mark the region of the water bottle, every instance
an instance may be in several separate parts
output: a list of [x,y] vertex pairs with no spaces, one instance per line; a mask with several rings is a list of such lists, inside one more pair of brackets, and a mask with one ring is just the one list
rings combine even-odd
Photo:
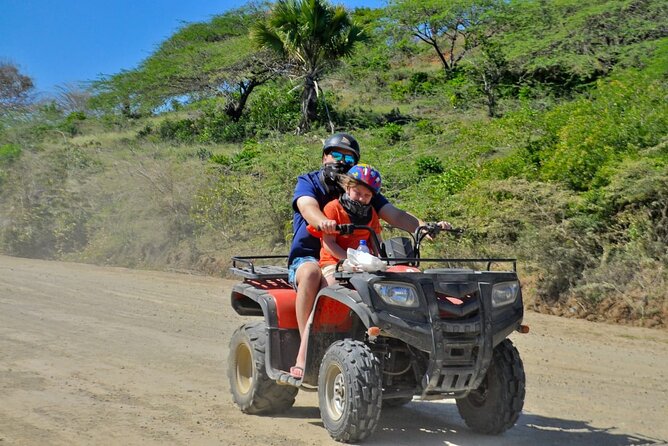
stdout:
[[361,242],[360,243],[357,249],[359,251],[363,252],[370,253],[370,251],[367,245],[367,241],[363,239],[359,241]]

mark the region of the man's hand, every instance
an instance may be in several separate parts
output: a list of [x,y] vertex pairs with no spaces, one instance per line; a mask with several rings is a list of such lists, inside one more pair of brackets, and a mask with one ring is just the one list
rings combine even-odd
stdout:
[[[447,230],[452,229],[452,225],[449,222],[445,221],[440,221],[435,224],[442,230]],[[424,238],[429,241],[433,241],[433,237],[431,235],[427,234]],[[426,225],[425,224],[421,219],[420,222],[421,226],[422,226]],[[428,230],[424,229],[423,233],[427,231]]]
[[449,222],[445,221],[440,221],[436,224],[443,230],[448,230],[452,229],[452,225]]
[[327,234],[338,234],[337,229],[336,231],[337,222],[334,220],[326,219],[322,219],[318,225],[318,228],[322,233]]

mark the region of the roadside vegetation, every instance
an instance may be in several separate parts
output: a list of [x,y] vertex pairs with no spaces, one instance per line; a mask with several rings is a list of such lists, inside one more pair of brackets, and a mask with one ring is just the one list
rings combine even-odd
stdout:
[[[51,101],[30,100],[31,80],[10,64],[0,65],[0,251],[10,255],[225,275],[231,255],[287,254],[291,232],[291,196],[297,174],[319,167],[321,141],[334,130],[352,132],[362,144],[362,161],[378,166],[384,178],[384,194],[397,205],[427,220],[445,219],[467,230],[462,238],[437,240],[427,248],[430,256],[517,256],[529,307],[536,310],[561,315],[665,328],[668,305],[668,9],[660,0],[450,1],[433,1],[391,0],[385,8],[347,11],[319,1],[285,1],[282,9],[260,2],[179,29],[139,66],[96,81],[80,90],[71,86]],[[336,26],[308,28],[324,17]],[[290,33],[295,23],[304,35]]]

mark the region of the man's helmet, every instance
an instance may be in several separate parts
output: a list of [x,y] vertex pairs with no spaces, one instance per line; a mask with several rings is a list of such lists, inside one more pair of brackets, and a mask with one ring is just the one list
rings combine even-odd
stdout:
[[347,173],[348,176],[361,183],[367,186],[375,193],[379,193],[381,188],[381,175],[375,168],[369,165],[361,163],[352,167]]
[[345,133],[336,133],[327,138],[324,143],[323,148],[323,154],[327,154],[331,151],[337,148],[345,149],[350,151],[354,153],[357,160],[359,160],[360,156],[360,148],[359,144],[353,136],[349,134]]

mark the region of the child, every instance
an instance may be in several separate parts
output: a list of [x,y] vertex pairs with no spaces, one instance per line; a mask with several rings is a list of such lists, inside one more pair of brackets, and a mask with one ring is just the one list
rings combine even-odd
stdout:
[[[379,192],[381,187],[381,177],[378,171],[370,165],[364,164],[356,164],[345,175],[341,175],[339,180],[345,193],[341,195],[339,199],[330,201],[323,209],[324,215],[340,224],[353,224],[370,226],[379,237],[381,231],[380,220],[371,203],[373,196]],[[347,257],[347,248],[357,249],[362,239],[367,240],[367,245],[372,246],[370,242],[371,236],[367,230],[357,229],[351,234],[342,235],[330,234],[323,234],[319,263],[328,285],[335,284],[334,274],[338,261]]]

